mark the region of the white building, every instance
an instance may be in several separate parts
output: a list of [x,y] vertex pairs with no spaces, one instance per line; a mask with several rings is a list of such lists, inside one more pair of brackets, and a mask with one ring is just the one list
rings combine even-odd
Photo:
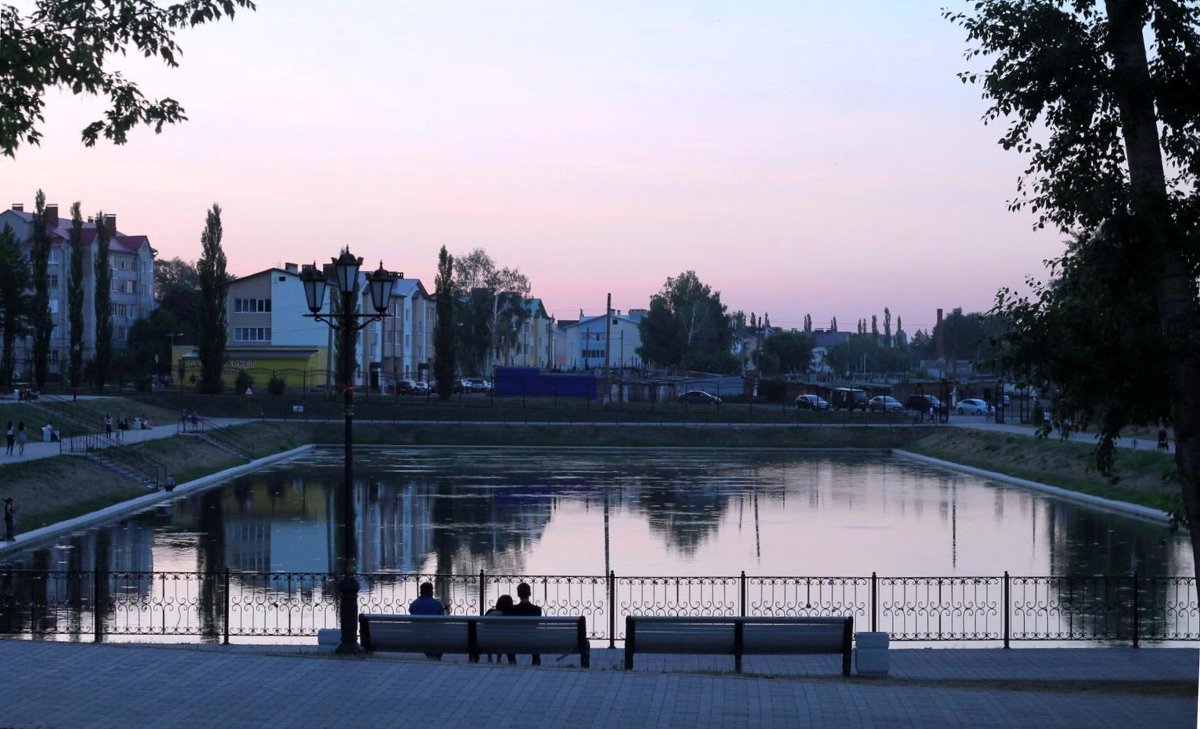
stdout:
[[623,315],[615,309],[607,323],[604,315],[582,317],[577,321],[564,323],[562,328],[566,336],[566,350],[557,358],[556,365],[563,369],[588,370],[608,366],[614,368],[640,368],[643,364],[637,352],[642,344],[639,331],[640,312]]

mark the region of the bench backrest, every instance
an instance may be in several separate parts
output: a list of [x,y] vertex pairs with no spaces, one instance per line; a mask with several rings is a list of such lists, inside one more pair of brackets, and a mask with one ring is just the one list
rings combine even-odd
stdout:
[[579,653],[586,661],[589,651],[585,617],[539,616],[445,616],[362,614],[359,619],[362,645],[367,650],[439,653],[466,653],[475,658],[484,653]]

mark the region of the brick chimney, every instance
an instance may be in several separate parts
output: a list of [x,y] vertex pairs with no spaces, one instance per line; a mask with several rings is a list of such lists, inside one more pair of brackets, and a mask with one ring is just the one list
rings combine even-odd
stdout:
[[104,225],[110,237],[117,235],[116,220],[116,214],[106,214],[104,217]]
[[12,203],[11,210],[18,212],[23,212],[23,203]]
[[58,206],[57,204],[47,204],[45,207],[45,224],[50,227],[53,228],[57,227],[59,221]]

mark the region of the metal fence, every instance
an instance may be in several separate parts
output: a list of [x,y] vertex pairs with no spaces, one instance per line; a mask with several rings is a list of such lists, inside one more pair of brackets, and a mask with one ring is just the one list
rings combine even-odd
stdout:
[[[1078,576],[893,577],[802,577],[740,576],[691,577],[519,575],[481,573],[468,575],[361,574],[360,612],[406,613],[420,583],[429,580],[451,614],[480,614],[524,580],[533,586],[533,600],[549,615],[586,616],[590,639],[614,645],[623,640],[626,615],[781,616],[850,615],[860,629],[887,631],[893,641],[968,642],[1061,641],[1116,642],[1138,645],[1143,641],[1200,641],[1200,614],[1194,577]],[[228,643],[232,637],[280,642],[315,636],[320,629],[338,627],[338,575],[325,573],[211,572],[157,572],[0,570],[0,634],[97,641],[116,636],[173,636]]]

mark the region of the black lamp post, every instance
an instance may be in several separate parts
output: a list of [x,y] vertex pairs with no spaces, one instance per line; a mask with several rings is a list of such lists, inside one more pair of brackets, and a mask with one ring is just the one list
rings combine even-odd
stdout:
[[[344,410],[344,461],[342,570],[339,585],[339,609],[341,638],[337,653],[355,653],[359,651],[357,638],[358,600],[356,509],[354,493],[353,452],[353,385],[355,333],[372,322],[385,318],[396,276],[381,267],[366,277],[374,313],[358,314],[358,281],[362,258],[354,257],[347,247],[323,272],[315,265],[305,266],[300,276],[310,312],[307,316],[326,323],[341,335],[342,383]],[[341,297],[340,312],[320,313],[326,297],[326,288],[332,284]]]

